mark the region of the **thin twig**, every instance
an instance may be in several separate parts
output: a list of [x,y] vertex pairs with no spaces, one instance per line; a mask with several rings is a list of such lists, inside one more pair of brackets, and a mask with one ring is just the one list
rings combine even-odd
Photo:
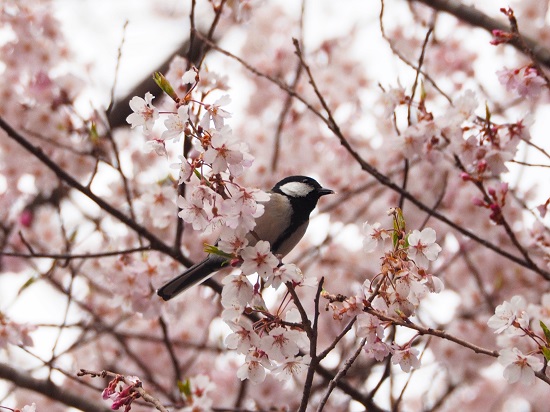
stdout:
[[360,342],[356,350],[351,357],[346,360],[343,366],[329,383],[328,387],[325,394],[320,403],[317,409],[318,412],[321,412],[324,408],[327,402],[329,397],[335,387],[337,382],[344,377],[349,369],[353,364],[361,352],[363,348],[366,343],[366,338],[363,338]]
[[105,112],[107,117],[109,117],[112,108],[114,104],[114,100],[116,85],[117,85],[120,66],[120,64],[122,57],[122,50],[125,40],[126,36],[126,32],[129,22],[130,21],[126,20],[123,26],[122,31],[122,35],[120,44],[118,50],[116,63],[114,77],[110,92],[110,101],[108,106]]
[[318,355],[318,357],[319,361],[320,361],[326,357],[336,346],[341,339],[350,331],[357,318],[355,315],[351,320],[346,326],[340,333],[326,349]]
[[103,210],[120,221],[150,242],[150,248],[162,252],[175,259],[187,266],[191,266],[191,261],[183,255],[179,249],[172,248],[167,245],[155,235],[120,211],[102,198],[93,193],[90,188],[84,186],[63,169],[39,148],[34,145],[10,126],[4,119],[0,117],[0,126],[7,134],[10,138],[14,140],[39,160],[59,178],[63,182],[85,195],[97,204]]
[[30,253],[12,252],[0,251],[0,256],[6,256],[23,258],[27,259],[40,258],[48,258],[60,260],[89,259],[93,259],[116,256],[151,250],[150,246],[142,246],[139,247],[115,251],[112,251],[93,253],[76,254],[72,253],[40,253],[36,252]]
[[27,389],[69,406],[85,412],[108,412],[111,410],[100,403],[93,402],[87,399],[80,394],[68,389],[64,389],[56,385],[48,379],[37,379],[32,377],[19,368],[14,368],[4,363],[0,363],[0,378],[13,383],[16,387]]
[[163,339],[164,345],[168,352],[174,371],[175,381],[177,382],[181,381],[181,376],[179,364],[177,357],[174,351],[173,345],[170,339],[167,325],[162,316],[159,317],[159,322],[162,332]]
[[133,386],[132,391],[136,391],[140,396],[143,400],[152,405],[159,411],[164,412],[170,412],[162,404],[159,399],[156,398],[147,392],[141,385],[137,385],[131,380],[122,375],[109,371],[104,370],[100,371],[92,371],[84,369],[80,369],[76,376],[82,377],[87,375],[93,378],[99,377],[104,378],[108,377],[113,378],[118,378],[122,380],[126,385]]
[[[474,27],[479,27],[484,29],[491,33],[494,30],[501,30],[505,31],[509,28],[505,23],[489,16],[477,9],[472,5],[465,4],[460,1],[452,0],[407,0],[411,3],[421,3],[436,10],[445,12],[450,14]],[[548,49],[534,39],[523,36],[524,42],[532,52],[535,59],[545,66],[550,68],[550,49]],[[519,50],[525,52],[521,43],[517,40],[508,43]]]
[[449,219],[429,206],[420,201],[416,196],[404,189],[399,185],[389,180],[389,178],[363,159],[359,153],[353,149],[348,141],[333,118],[332,113],[316,84],[311,72],[301,53],[299,44],[295,41],[296,53],[299,55],[314,91],[327,115],[326,119],[319,111],[313,108],[309,109],[325,122],[329,128],[339,140],[342,145],[361,167],[365,171],[372,175],[382,184],[403,196],[421,210],[426,212],[430,215],[445,223],[457,231],[506,258],[541,275],[546,279],[550,280],[550,272],[539,267],[531,260],[523,247],[517,241],[514,241],[515,237],[505,226],[507,233],[524,258],[516,256],[506,251],[500,247],[484,239],[472,232]]

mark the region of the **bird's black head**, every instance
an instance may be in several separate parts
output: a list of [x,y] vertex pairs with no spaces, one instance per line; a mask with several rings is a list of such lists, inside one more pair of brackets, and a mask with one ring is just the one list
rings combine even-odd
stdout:
[[299,213],[303,218],[307,219],[312,210],[314,209],[320,197],[334,193],[334,191],[329,189],[324,188],[313,178],[305,176],[290,176],[283,179],[276,184],[272,190],[274,192],[286,196],[291,201],[295,213]]

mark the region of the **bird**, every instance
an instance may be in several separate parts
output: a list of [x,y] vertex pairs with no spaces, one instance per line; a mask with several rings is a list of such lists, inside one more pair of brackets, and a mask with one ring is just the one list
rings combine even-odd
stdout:
[[[298,243],[305,233],[309,223],[310,214],[315,208],[319,199],[323,196],[335,193],[333,190],[322,187],[315,179],[306,176],[297,175],[287,177],[279,181],[271,190],[269,200],[265,202],[261,202],[264,206],[264,213],[256,219],[256,225],[253,231],[247,235],[248,245],[253,246],[260,240],[269,241],[272,253],[281,259],[289,253]],[[205,259],[189,268],[181,274],[159,288],[156,293],[165,301],[167,301],[193,286],[206,280],[227,264],[228,258],[211,253]]]

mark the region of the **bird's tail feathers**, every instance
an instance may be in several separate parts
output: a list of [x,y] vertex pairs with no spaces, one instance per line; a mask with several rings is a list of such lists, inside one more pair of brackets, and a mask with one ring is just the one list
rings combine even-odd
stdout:
[[192,266],[180,275],[167,283],[158,289],[157,293],[163,300],[167,301],[173,298],[187,289],[206,280],[212,276],[217,270],[221,269],[226,259],[211,254],[208,258]]

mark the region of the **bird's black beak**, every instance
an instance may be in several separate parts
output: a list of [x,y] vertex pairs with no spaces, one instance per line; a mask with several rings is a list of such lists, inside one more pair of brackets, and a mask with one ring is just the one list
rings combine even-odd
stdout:
[[317,193],[319,197],[330,194],[334,194],[335,192],[333,190],[325,188],[321,188],[317,190]]

